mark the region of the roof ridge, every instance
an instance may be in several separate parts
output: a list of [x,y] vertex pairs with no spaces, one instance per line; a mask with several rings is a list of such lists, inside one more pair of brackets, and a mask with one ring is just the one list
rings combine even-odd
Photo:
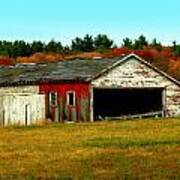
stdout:
[[166,73],[150,63],[145,60],[136,54],[134,53],[132,53],[128,55],[123,57],[116,62],[111,66],[103,70],[92,78],[90,81],[94,80],[101,76],[105,73],[109,71],[110,70],[111,70],[119,65],[120,65],[128,60],[132,57],[136,58],[138,60],[149,67],[150,68],[154,70],[162,75],[173,82],[179,86],[180,86],[180,82],[176,79]]

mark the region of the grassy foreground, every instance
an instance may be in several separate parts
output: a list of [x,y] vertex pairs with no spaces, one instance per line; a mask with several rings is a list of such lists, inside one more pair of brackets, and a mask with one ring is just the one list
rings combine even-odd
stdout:
[[67,124],[49,125],[37,127],[25,127],[27,128],[18,127],[0,128],[0,179],[87,179],[172,179],[180,179],[180,119],[154,120],[119,121],[91,123],[73,124],[69,125]]

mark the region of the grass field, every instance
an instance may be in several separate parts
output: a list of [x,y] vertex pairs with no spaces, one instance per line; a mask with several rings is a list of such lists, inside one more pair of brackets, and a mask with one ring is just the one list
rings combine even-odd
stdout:
[[68,124],[48,125],[36,127],[16,127],[0,128],[0,179],[87,179],[160,179],[180,179],[180,119],[154,120],[147,120],[121,121],[91,123],[73,124]]

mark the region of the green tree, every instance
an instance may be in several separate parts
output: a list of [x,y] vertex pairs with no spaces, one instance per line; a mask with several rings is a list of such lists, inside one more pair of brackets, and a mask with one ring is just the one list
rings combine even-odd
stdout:
[[63,47],[63,54],[70,54],[71,52],[71,51],[70,47],[66,45],[66,46]]
[[173,49],[172,47],[174,55],[176,56],[180,56],[180,46],[179,44],[178,46],[176,41],[171,42],[173,43]]
[[62,53],[63,51],[63,47],[61,43],[62,42],[56,42],[56,53]]
[[83,39],[78,37],[76,37],[73,41],[72,39],[71,49],[74,51],[85,52],[89,52],[94,50],[94,43],[93,39],[91,35],[87,34]]
[[13,50],[12,57],[17,58],[15,57],[24,56],[29,56],[30,54],[30,47],[29,43],[24,42],[26,41],[20,40],[21,41],[16,40],[13,44]]
[[175,41],[171,42],[173,43],[173,50],[176,50],[177,44],[177,42]]
[[44,45],[45,47],[44,43],[43,43],[40,41],[33,41],[31,45],[31,54],[33,54],[41,52],[45,51],[44,50]]
[[147,46],[148,46],[148,41],[147,41],[145,36],[144,35],[140,35],[138,39],[135,40],[134,45],[134,49],[142,49]]
[[88,34],[84,37],[83,42],[83,47],[84,51],[89,52],[94,50],[94,41],[92,36]]
[[130,38],[126,37],[128,38],[123,39],[123,43],[122,46],[128,48],[128,49],[132,49],[133,47],[133,42]]
[[158,50],[159,51],[163,50],[162,49],[162,46],[160,42],[159,41],[158,43],[156,38],[154,38],[151,44],[151,46]]
[[61,43],[62,42],[57,42],[53,40],[52,40],[47,44],[45,50],[46,48],[46,52],[55,53],[61,53],[63,49],[63,47]]
[[112,48],[113,44],[114,44],[113,40],[109,39],[107,35],[103,34],[100,34],[96,36],[94,40],[95,49],[100,50],[106,49],[105,50]]
[[176,49],[175,54],[176,56],[180,56],[180,45],[178,45]]
[[12,42],[6,41],[0,41],[0,55],[5,56],[7,56],[12,57],[13,53],[13,46]]
[[81,38],[77,37],[73,40],[72,39],[71,49],[74,51],[83,51],[84,50],[83,47],[83,40]]

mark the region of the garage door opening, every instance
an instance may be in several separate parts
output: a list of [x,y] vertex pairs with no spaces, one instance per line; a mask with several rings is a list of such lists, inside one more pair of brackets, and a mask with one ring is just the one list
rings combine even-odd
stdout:
[[163,112],[163,88],[146,88],[142,89],[94,89],[94,96],[93,100],[94,104],[94,119],[96,120],[108,118],[116,118],[124,116],[131,116],[140,114],[144,114],[156,112]]

